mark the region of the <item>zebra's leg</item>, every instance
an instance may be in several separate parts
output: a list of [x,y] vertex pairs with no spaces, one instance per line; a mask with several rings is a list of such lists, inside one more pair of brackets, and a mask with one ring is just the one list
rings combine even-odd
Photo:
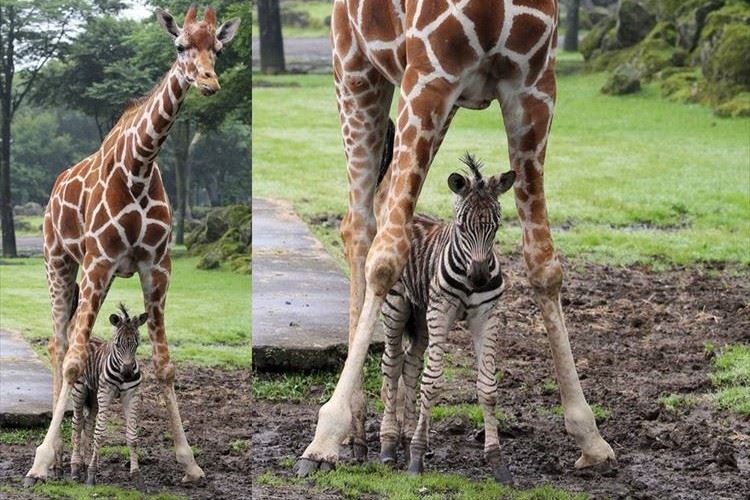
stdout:
[[447,303],[441,304],[430,304],[426,313],[429,336],[427,362],[422,375],[420,391],[421,395],[421,402],[419,418],[410,444],[410,459],[407,471],[411,475],[421,474],[424,469],[424,454],[428,445],[428,438],[431,415],[431,411],[440,393],[443,374],[443,359],[448,342],[448,334],[455,321],[457,311],[455,306]]
[[140,407],[140,395],[139,388],[135,387],[121,395],[122,403],[126,426],[126,438],[130,459],[130,477],[140,491],[144,491],[144,485],[142,477],[139,470],[139,463],[137,447],[138,429],[138,418]]
[[110,385],[100,379],[100,384],[97,396],[98,412],[96,418],[96,424],[94,432],[92,447],[92,451],[87,472],[86,485],[91,486],[95,485],[99,462],[99,453],[102,445],[106,430],[106,421],[108,417],[109,409],[110,405],[116,396],[115,389]]
[[[378,229],[367,256],[362,276],[365,276],[364,299],[357,325],[344,366],[331,399],[321,408],[314,439],[304,452],[296,467],[298,476],[305,476],[320,468],[329,469],[337,462],[340,444],[352,425],[351,399],[360,384],[363,367],[381,306],[387,293],[399,278],[408,257],[414,210],[423,182],[437,148],[443,127],[453,108],[458,89],[456,82],[441,78],[434,79],[415,67],[405,69],[399,103],[399,115],[395,137],[394,159],[391,164],[387,198],[378,213]],[[371,197],[371,192],[364,193],[362,188],[355,184],[350,186],[350,199]],[[343,3],[334,4],[343,7]]]
[[61,425],[73,385],[83,372],[88,356],[88,340],[99,310],[106,296],[106,289],[113,276],[113,269],[110,262],[100,256],[88,254],[84,257],[83,266],[84,272],[80,287],[79,302],[73,332],[71,336],[72,341],[65,354],[62,366],[62,386],[53,410],[52,420],[42,443],[37,447],[34,462],[24,481],[24,485],[28,487],[38,482],[46,480],[48,468],[55,462],[55,443],[61,442]]
[[[52,309],[53,334],[48,343],[48,353],[53,369],[53,408],[55,407],[61,390],[63,381],[62,370],[63,361],[68,347],[68,332],[77,292],[75,284],[78,266],[74,259],[66,254],[55,241],[45,249],[44,256],[49,295]],[[62,459],[63,447],[62,436],[58,435],[54,443],[54,451],[55,457],[52,469],[52,479],[62,479]],[[45,228],[45,235],[53,234],[50,229]]]
[[387,464],[395,463],[400,434],[400,430],[397,413],[399,385],[402,373],[404,352],[403,347],[403,338],[405,325],[409,319],[411,308],[405,297],[403,284],[399,281],[387,294],[381,310],[386,340],[381,366],[383,375],[383,384],[381,392],[381,397],[385,407],[380,430],[380,440],[381,444],[380,461]]
[[512,484],[513,480],[509,471],[503,462],[500,447],[498,433],[498,422],[495,414],[497,399],[496,356],[498,329],[498,324],[495,316],[491,314],[492,310],[470,317],[468,326],[472,334],[476,361],[477,377],[476,385],[478,400],[482,408],[483,413],[485,437],[484,452],[486,460],[492,468],[495,479],[499,482],[505,484]]
[[414,331],[405,350],[405,357],[403,370],[402,383],[400,389],[403,393],[404,406],[403,411],[403,419],[401,439],[401,445],[404,452],[406,461],[410,462],[410,444],[417,425],[417,388],[419,377],[422,371],[424,362],[424,354],[428,344],[429,337],[424,310],[413,311],[413,323]]
[[543,183],[543,169],[548,135],[554,109],[556,86],[553,65],[545,71],[536,84],[526,92],[511,91],[501,96],[501,106],[508,139],[510,160],[516,175],[515,187],[516,203],[523,230],[523,253],[529,279],[547,331],[561,395],[566,430],[573,436],[582,451],[582,455],[575,463],[575,468],[583,468],[616,459],[613,450],[601,437],[589,405],[585,399],[576,369],[564,320],[560,300],[560,293],[563,277],[562,267],[555,254],[548,220]]
[[152,350],[155,373],[161,387],[169,416],[171,429],[175,447],[176,461],[183,466],[185,474],[182,479],[183,483],[200,481],[206,476],[196,462],[192,451],[187,440],[179,411],[174,386],[175,368],[170,359],[164,324],[164,311],[171,267],[171,261],[169,255],[164,255],[161,261],[152,266],[148,266],[138,271],[144,296],[145,308],[148,314],[148,327]]
[[72,396],[74,406],[73,410],[72,425],[71,479],[74,481],[79,481],[83,478],[82,473],[82,463],[83,463],[81,442],[82,434],[85,435],[85,423],[84,407],[87,395],[87,391],[83,383],[76,383],[74,386]]
[[92,450],[93,439],[98,411],[98,406],[94,398],[92,398],[91,406],[86,409],[84,426],[81,441],[82,475],[81,475],[82,479],[91,456]]

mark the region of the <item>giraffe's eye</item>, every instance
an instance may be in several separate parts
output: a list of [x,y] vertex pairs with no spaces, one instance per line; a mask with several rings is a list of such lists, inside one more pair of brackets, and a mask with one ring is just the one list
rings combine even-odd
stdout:
[[223,47],[215,51],[215,55],[217,56],[221,55],[223,51]]
[[184,46],[180,44],[181,45],[177,45],[176,48],[178,53],[181,53],[185,51],[185,47]]

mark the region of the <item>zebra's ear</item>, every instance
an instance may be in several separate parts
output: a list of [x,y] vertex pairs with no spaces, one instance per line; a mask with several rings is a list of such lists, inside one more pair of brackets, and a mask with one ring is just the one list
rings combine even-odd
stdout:
[[138,325],[137,326],[139,327],[146,323],[148,320],[148,313],[143,312],[138,318],[137,321],[138,321]]
[[116,327],[120,325],[121,321],[121,317],[115,314],[111,314],[109,317],[110,324]]
[[489,179],[489,184],[490,188],[496,197],[509,190],[513,185],[515,181],[516,175],[512,170],[499,175],[493,176]]
[[451,191],[456,194],[460,195],[464,194],[469,185],[469,182],[467,178],[457,173],[452,173],[448,178],[448,185]]

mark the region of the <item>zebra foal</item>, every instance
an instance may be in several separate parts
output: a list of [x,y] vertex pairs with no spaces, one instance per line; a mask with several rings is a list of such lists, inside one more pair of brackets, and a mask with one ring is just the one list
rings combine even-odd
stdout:
[[[448,337],[456,321],[465,321],[472,334],[476,358],[478,399],[483,409],[485,433],[484,453],[497,481],[507,483],[512,481],[510,474],[502,462],[495,414],[496,396],[495,355],[498,329],[491,313],[503,290],[503,279],[493,242],[501,220],[499,195],[511,188],[516,178],[513,171],[486,178],[481,175],[482,165],[468,153],[462,160],[470,172],[469,177],[454,172],[448,179],[448,186],[455,193],[454,218],[449,223],[424,215],[416,215],[412,222],[413,234],[409,256],[401,277],[387,295],[382,310],[386,342],[382,360],[383,384],[381,394],[385,407],[380,432],[382,463],[394,463],[400,439],[406,451],[406,442],[410,440],[408,473],[418,474],[423,471],[423,459],[427,446],[431,409],[436,402],[443,373],[443,356],[449,341]],[[421,404],[418,419],[416,413],[416,388],[426,348],[427,360],[421,380]]]
[[[139,471],[137,449],[137,430],[140,401],[139,386],[142,378],[136,354],[139,343],[139,327],[146,323],[149,316],[145,313],[132,318],[121,303],[119,314],[110,315],[109,320],[114,328],[112,340],[108,342],[94,337],[90,338],[88,345],[88,359],[84,371],[74,385],[72,392],[73,405],[71,475],[74,480],[81,480],[84,471],[85,457],[90,453],[85,484],[94,485],[98,468],[99,454],[103,439],[110,406],[117,398],[121,399],[126,425],[126,439],[130,457],[130,476],[141,490],[143,486]],[[93,446],[90,450],[93,432]]]

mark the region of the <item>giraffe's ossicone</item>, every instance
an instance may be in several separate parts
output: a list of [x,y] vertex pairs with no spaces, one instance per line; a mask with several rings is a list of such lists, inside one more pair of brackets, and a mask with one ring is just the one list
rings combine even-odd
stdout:
[[[83,371],[87,358],[87,346],[92,328],[114,278],[139,274],[152,346],[155,374],[161,385],[168,411],[177,460],[185,470],[183,481],[197,481],[205,475],[197,464],[185,436],[173,385],[175,368],[170,361],[164,325],[164,310],[171,269],[170,251],[171,211],[160,172],[155,160],[191,85],[205,95],[211,95],[220,89],[214,63],[223,46],[234,39],[240,20],[234,19],[217,26],[216,11],[207,7],[202,21],[197,20],[197,7],[191,6],[181,27],[167,11],[156,8],[156,18],[171,38],[175,48],[175,62],[149,94],[128,104],[117,123],[92,155],[60,174],[53,187],[44,220],[44,256],[51,300],[54,332],[48,347],[53,367],[53,418],[43,443],[37,448],[34,463],[24,480],[27,486],[46,479],[51,466],[55,477],[62,474],[62,443],[60,424],[74,383]],[[80,285],[75,284],[79,268],[81,272]]]

